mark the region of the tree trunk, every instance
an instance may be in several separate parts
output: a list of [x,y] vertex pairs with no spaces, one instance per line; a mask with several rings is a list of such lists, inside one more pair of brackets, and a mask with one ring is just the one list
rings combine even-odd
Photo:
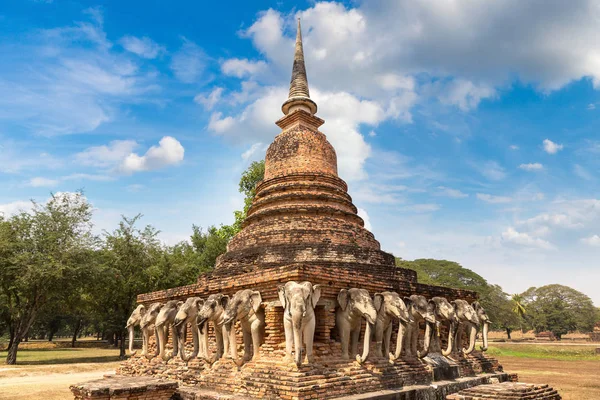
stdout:
[[113,342],[112,342],[114,347],[117,348],[119,347],[119,341],[118,332],[114,332],[113,335]]
[[81,319],[78,319],[75,325],[75,327],[72,338],[71,347],[73,348],[75,347],[75,343],[77,339],[77,336],[81,327]]
[[6,364],[9,365],[14,365],[16,364],[18,348],[22,338],[18,335],[16,335],[8,349],[8,353],[6,359]]
[[55,334],[56,333],[52,330],[51,330],[48,335],[48,341],[51,342],[52,342]]
[[120,334],[120,350],[119,359],[124,360],[126,357],[126,353],[125,348],[126,350],[125,342],[127,335],[126,336],[126,331],[121,331]]
[[511,337],[512,329],[508,328],[506,328],[506,331],[508,339],[511,340]]

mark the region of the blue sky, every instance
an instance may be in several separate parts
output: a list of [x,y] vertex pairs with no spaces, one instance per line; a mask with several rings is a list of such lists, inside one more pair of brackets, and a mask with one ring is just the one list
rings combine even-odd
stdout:
[[232,211],[243,206],[236,182],[250,162],[261,158],[278,129],[274,124],[286,97],[292,61],[295,18],[302,18],[306,61],[311,93],[326,124],[321,128],[337,150],[340,172],[363,216],[385,250],[406,259],[429,257],[456,260],[512,293],[551,283],[567,284],[589,294],[599,306],[600,204],[598,177],[600,146],[600,48],[597,43],[600,6],[594,1],[440,1],[272,2],[266,1],[214,3],[185,1],[155,2],[9,1],[0,4],[0,191],[0,211],[8,214],[27,207],[29,198],[44,201],[50,193],[83,190],[95,207],[96,230],[113,229],[121,215],[145,214],[143,221],[160,228],[162,240],[172,244],[189,236],[192,223],[204,226],[232,222]]

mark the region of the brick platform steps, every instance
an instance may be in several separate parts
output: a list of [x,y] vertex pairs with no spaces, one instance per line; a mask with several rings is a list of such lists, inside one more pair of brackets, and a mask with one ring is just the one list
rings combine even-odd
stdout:
[[534,384],[514,382],[503,382],[499,383],[479,386],[466,389],[446,397],[447,400],[488,400],[492,399],[499,400],[523,400],[527,399],[544,400],[560,400],[561,397],[556,390],[546,384]]
[[[508,374],[501,373],[499,374],[487,374],[474,377],[462,378],[451,381],[439,381],[432,385],[418,385],[406,386],[400,389],[379,390],[361,394],[337,397],[332,400],[413,400],[417,399],[430,400],[444,400],[448,394],[478,385],[485,385],[491,382],[505,381],[509,378]],[[220,394],[203,388],[187,387],[180,387],[174,397],[173,400],[218,400],[249,399],[234,395]],[[315,394],[314,399],[324,398]]]
[[75,400],[167,400],[172,398],[178,387],[177,381],[161,380],[149,377],[130,377],[107,375],[102,379],[94,380],[83,383],[74,384],[69,387],[74,395]]

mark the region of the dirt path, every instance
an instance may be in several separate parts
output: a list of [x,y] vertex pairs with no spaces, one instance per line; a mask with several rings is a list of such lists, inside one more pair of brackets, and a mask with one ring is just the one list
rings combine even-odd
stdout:
[[596,361],[561,361],[502,356],[500,360],[505,370],[512,373],[518,373],[520,381],[531,383],[546,383],[558,390],[564,400],[600,400],[600,363]]
[[50,372],[48,367],[40,368],[35,368],[29,367],[9,369],[4,367],[0,373],[0,399],[22,400],[29,399],[62,400],[73,398],[69,388],[71,384],[89,380],[102,378],[106,374],[114,374],[115,370],[113,363],[106,363],[93,366],[89,364],[73,364],[69,366],[69,370],[65,370],[61,369],[56,372]]

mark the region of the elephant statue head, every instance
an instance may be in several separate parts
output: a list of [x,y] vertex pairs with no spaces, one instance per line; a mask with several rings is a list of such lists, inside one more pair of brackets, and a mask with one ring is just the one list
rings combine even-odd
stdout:
[[228,338],[223,329],[224,316],[226,308],[230,299],[229,296],[220,293],[210,295],[204,302],[198,313],[198,317],[197,322],[200,335],[208,336],[208,323],[212,321],[214,328],[217,353],[214,359],[208,355],[209,350],[207,347],[207,352],[205,360],[212,363],[219,359],[228,352]]
[[476,313],[480,323],[482,326],[482,334],[483,346],[479,347],[483,351],[487,351],[488,347],[488,336],[489,326],[491,322],[486,312],[479,302],[473,302],[472,306]]
[[[479,318],[474,308],[466,301],[461,299],[457,299],[451,303],[454,307],[459,322],[456,337],[456,344],[458,349],[462,349],[464,354],[469,354],[474,350],[477,330],[480,323]],[[467,349],[462,348],[462,336],[466,329],[469,337],[469,345]]]
[[128,319],[126,326],[129,336],[129,352],[130,356],[135,355],[137,351],[133,351],[134,333],[134,327],[139,326],[144,315],[146,311],[145,305],[138,305],[132,313]]
[[430,307],[433,311],[436,321],[441,324],[445,322],[448,327],[448,340],[446,349],[442,349],[442,354],[446,356],[450,355],[454,349],[455,345],[454,340],[458,323],[458,319],[454,307],[446,298],[440,297],[434,297],[429,301]]
[[225,310],[223,321],[225,328],[229,335],[229,345],[232,357],[237,364],[238,357],[235,330],[235,321],[240,320],[244,339],[244,354],[243,361],[248,361],[257,357],[259,348],[262,343],[264,332],[264,311],[261,307],[262,299],[260,292],[249,289],[245,289],[237,292],[229,302]]
[[[164,361],[167,361],[173,357],[177,356],[179,344],[178,341],[179,338],[174,325],[176,315],[180,306],[183,305],[183,301],[174,300],[170,300],[162,307],[156,319],[155,325],[159,336],[160,353],[159,354]],[[166,345],[168,340],[169,328],[172,328],[173,346],[173,350],[171,354],[166,354]]]
[[[408,323],[413,321],[408,308],[398,293],[392,292],[384,292],[380,293],[375,293],[373,302],[377,313],[375,328],[375,353],[377,357],[388,356],[392,362],[400,357],[404,338]],[[390,354],[390,343],[392,331],[392,321],[398,320],[399,324],[395,354]]]
[[[179,343],[179,352],[180,356],[183,361],[188,361],[198,355],[200,348],[199,337],[197,323],[198,310],[203,306],[203,300],[199,297],[189,297],[178,309],[174,321],[175,334],[179,335],[178,341]],[[191,327],[194,349],[191,355],[187,355],[185,349],[185,332],[189,324]]]
[[284,326],[286,338],[286,353],[288,357],[292,357],[292,347],[294,351],[296,366],[300,366],[302,362],[302,343],[305,343],[308,363],[312,363],[314,360],[312,352],[315,327],[315,318],[314,309],[320,298],[321,294],[321,286],[312,284],[306,281],[301,283],[291,281],[278,287],[278,293],[280,301],[284,310]]
[[[369,353],[370,339],[377,316],[377,312],[368,291],[364,289],[353,288],[340,290],[337,299],[339,307],[336,313],[336,321],[342,345],[342,356],[345,360],[349,358],[348,349],[350,348],[353,356],[356,355],[356,360],[360,363],[365,361]],[[358,340],[361,328],[361,322],[363,317],[367,322],[364,339],[363,354],[358,356]]]
[[[146,311],[140,323],[140,328],[142,329],[143,339],[143,349],[142,353],[148,360],[159,355],[160,339],[158,333],[158,329],[155,324],[158,315],[164,304],[158,302],[150,305],[150,306]],[[152,326],[154,326],[155,335],[156,341],[156,347],[155,354],[150,355],[148,349],[149,340]]]
[[[405,303],[409,308],[413,321],[410,326],[407,336],[407,344],[406,349],[408,354],[423,358],[429,353],[429,347],[432,333],[436,322],[432,307],[424,296],[420,295],[412,295],[409,297],[404,299]],[[418,351],[418,338],[420,331],[420,326],[421,322],[425,322],[425,328],[424,347],[422,351]]]

